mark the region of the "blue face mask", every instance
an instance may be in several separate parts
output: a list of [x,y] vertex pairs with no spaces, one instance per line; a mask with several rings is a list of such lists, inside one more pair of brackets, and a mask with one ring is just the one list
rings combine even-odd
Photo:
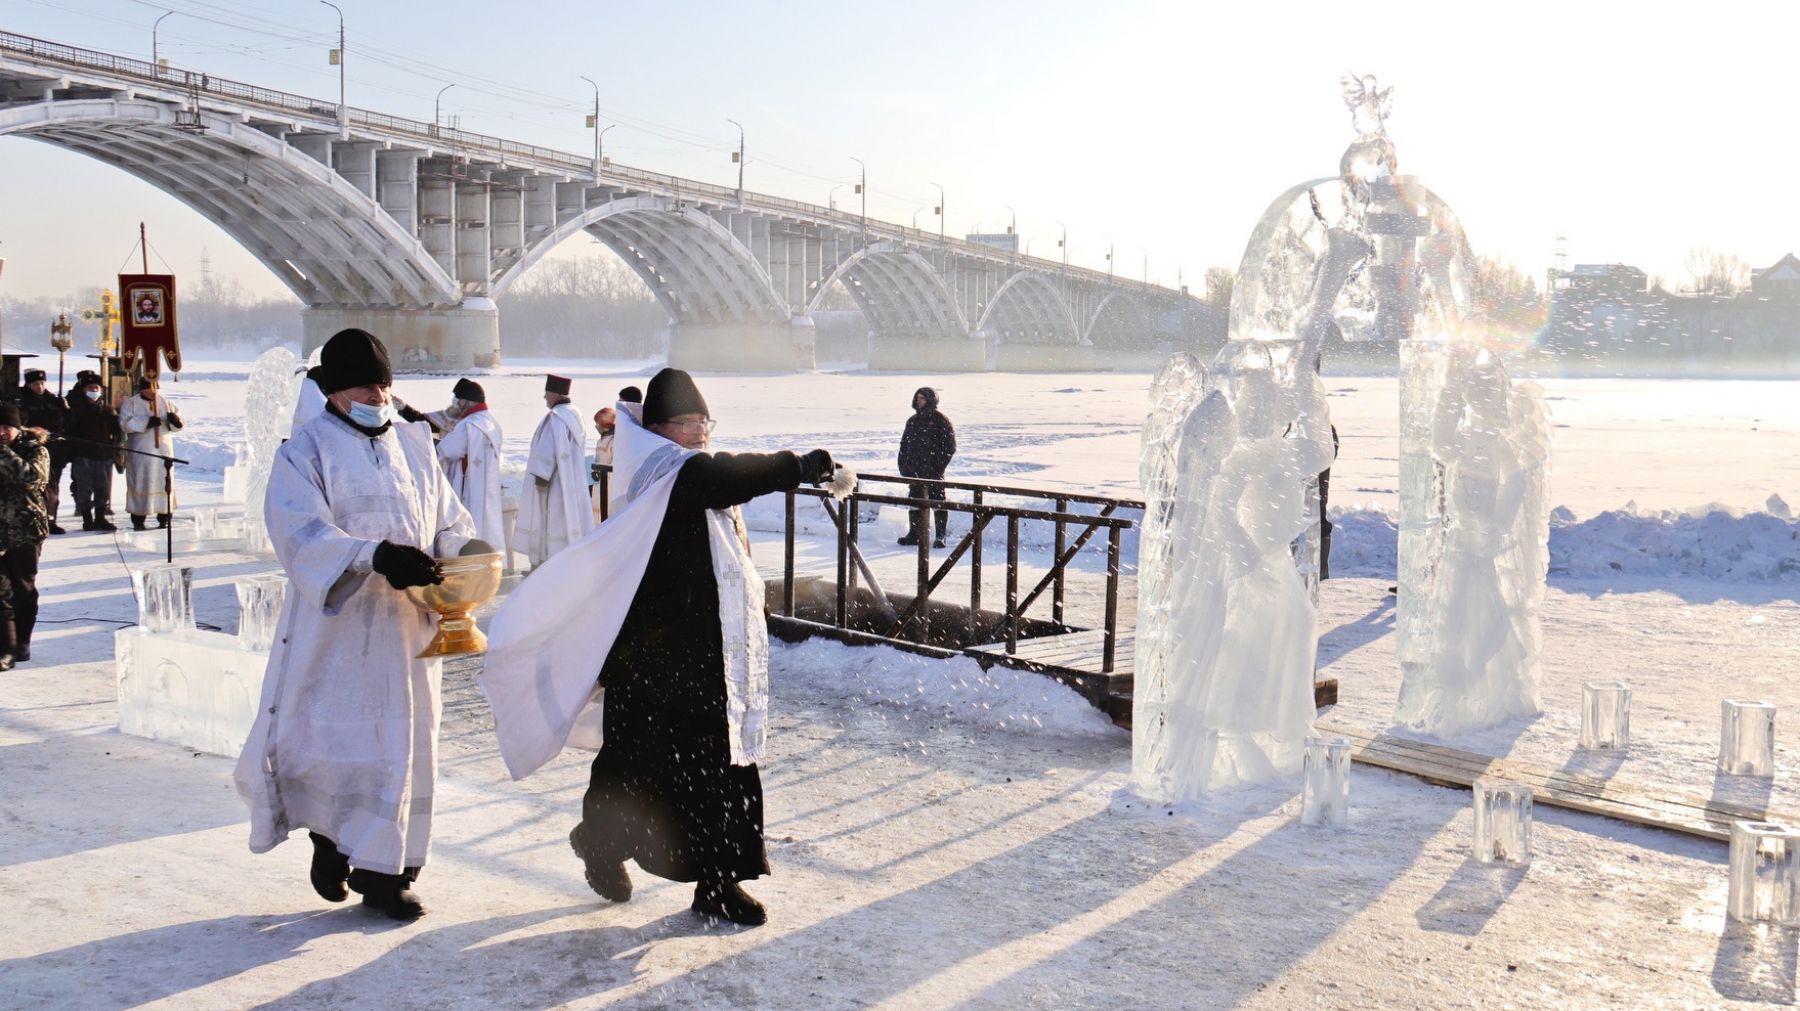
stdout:
[[369,405],[352,401],[349,406],[349,416],[352,421],[366,428],[378,428],[393,421],[393,411],[390,403],[379,406]]

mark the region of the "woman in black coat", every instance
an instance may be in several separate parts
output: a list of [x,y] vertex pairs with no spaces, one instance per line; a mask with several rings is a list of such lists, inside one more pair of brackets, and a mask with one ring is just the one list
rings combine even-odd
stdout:
[[[763,838],[762,790],[757,766],[731,764],[719,602],[706,511],[740,505],[758,496],[830,479],[834,464],[823,449],[804,454],[695,454],[680,467],[648,565],[599,679],[605,689],[602,748],[593,765],[581,823],[571,832],[571,844],[586,866],[588,883],[603,897],[625,902],[633,888],[622,861],[634,859],[643,870],[671,880],[696,882],[694,910],[751,925],[766,922],[766,910],[737,884],[769,872]],[[704,401],[686,373],[667,369],[652,380],[643,408],[646,428],[688,449],[705,449],[711,424]]]

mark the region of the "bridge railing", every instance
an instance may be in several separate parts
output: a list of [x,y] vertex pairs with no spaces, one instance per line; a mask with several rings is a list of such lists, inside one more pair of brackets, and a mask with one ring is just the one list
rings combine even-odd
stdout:
[[[98,70],[114,76],[236,101],[336,124],[338,103],[261,87],[186,69],[162,68],[150,62],[0,30],[0,49],[42,62]],[[534,163],[538,167],[578,176],[592,172],[592,159],[558,150],[352,107],[348,111],[348,124],[369,130],[410,137],[457,154],[482,153],[505,163]],[[920,246],[939,243],[937,233],[876,220],[788,198],[745,193],[758,211],[784,211],[812,220],[827,220],[847,229],[855,228],[877,239],[894,239]],[[943,247],[965,256],[1024,264],[1074,280],[1152,291],[1167,297],[1180,294],[1160,286],[1140,285],[1101,271],[1028,256],[1021,256],[961,238],[944,236]],[[639,185],[659,194],[704,200],[725,205],[736,203],[737,189],[616,164],[603,165],[598,183],[615,182]]]

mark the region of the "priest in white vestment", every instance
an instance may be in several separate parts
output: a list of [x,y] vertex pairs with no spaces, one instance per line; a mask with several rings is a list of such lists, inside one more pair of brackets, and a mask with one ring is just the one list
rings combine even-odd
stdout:
[[358,890],[367,905],[402,921],[425,912],[411,886],[429,853],[440,707],[441,661],[415,659],[433,635],[436,620],[405,597],[403,588],[442,582],[435,558],[493,549],[471,539],[475,528],[436,460],[427,425],[397,421],[387,391],[392,379],[384,346],[364,330],[338,332],[324,347],[322,385],[329,399],[325,412],[302,425],[277,453],[264,505],[268,533],[290,581],[264,680],[261,704],[235,772],[236,787],[251,809],[250,849],[265,853],[298,829],[309,829],[314,848],[310,880],[322,898],[335,902]]
[[164,464],[160,458],[174,457],[174,432],[182,427],[182,419],[173,405],[157,391],[149,378],[139,378],[136,384],[137,394],[121,404],[119,411],[120,426],[126,436],[126,447],[136,452],[126,454],[127,508],[134,530],[145,530],[147,515],[155,514],[159,527],[169,526],[172,510]]
[[463,377],[454,385],[452,405],[442,414],[440,426],[446,430],[438,445],[438,455],[451,486],[471,515],[478,538],[491,544],[504,544],[503,503],[501,481],[501,450],[504,438],[500,424],[488,407],[483,386]]
[[570,401],[571,379],[551,374],[546,377],[545,398],[549,410],[533,435],[527,467],[529,479],[521,491],[519,514],[516,523],[517,534],[534,568],[595,527],[588,491],[584,423]]

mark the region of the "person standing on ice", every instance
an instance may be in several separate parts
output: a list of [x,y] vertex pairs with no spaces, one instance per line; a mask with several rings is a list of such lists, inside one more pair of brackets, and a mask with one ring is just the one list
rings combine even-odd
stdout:
[[767,873],[759,763],[765,750],[768,697],[764,585],[755,570],[738,506],[758,496],[834,479],[829,452],[707,453],[713,422],[706,401],[687,372],[665,368],[651,380],[642,407],[621,402],[615,460],[625,507],[597,531],[520,585],[493,620],[481,684],[494,711],[502,756],[515,779],[530,774],[569,744],[598,748],[580,822],[568,837],[593,890],[610,901],[626,902],[634,889],[624,861],[671,881],[696,882],[692,908],[703,915],[755,926],[766,921],[766,910],[738,884]]
[[50,473],[45,492],[49,535],[60,535],[67,532],[55,522],[59,511],[61,477],[69,459],[69,443],[60,441],[68,408],[63,398],[48,392],[46,371],[39,369],[28,369],[24,374],[24,384],[15,395],[26,425],[39,430],[51,441],[47,448],[50,454]]
[[504,544],[503,503],[501,489],[501,452],[503,432],[496,418],[489,410],[482,385],[463,377],[453,387],[453,403],[442,415],[441,427],[448,428],[438,445],[438,454],[451,486],[471,515],[477,537],[492,544]]
[[322,362],[327,411],[302,426],[277,452],[264,505],[268,534],[290,582],[265,674],[260,707],[235,770],[235,786],[250,808],[252,852],[267,852],[297,829],[307,829],[314,847],[309,880],[322,899],[340,903],[355,889],[366,905],[404,922],[422,916],[425,908],[411,887],[427,858],[432,823],[442,662],[415,658],[433,636],[434,620],[401,591],[443,581],[434,557],[488,552],[434,455],[428,426],[396,422],[388,392],[392,379],[386,348],[360,329],[346,329],[326,342]]
[[145,530],[147,515],[155,513],[158,527],[168,527],[171,518],[172,504],[166,482],[165,466],[156,459],[174,457],[174,432],[184,426],[179,411],[157,392],[150,379],[140,377],[136,384],[137,395],[125,401],[119,409],[119,423],[127,438],[127,448],[136,452],[128,455],[126,466],[127,490],[127,509],[134,530]]
[[[901,476],[941,481],[956,450],[955,428],[948,418],[938,410],[939,400],[934,388],[922,387],[915,392],[912,402],[914,413],[907,421],[900,442],[897,465]],[[899,545],[915,546],[930,533],[928,509],[913,510],[909,533],[898,540]],[[913,484],[910,490],[910,497],[942,501],[946,498],[944,488],[935,485]],[[948,522],[948,511],[936,509],[936,547],[944,548]]]
[[76,387],[68,396],[69,411],[65,432],[71,443],[72,490],[84,531],[112,531],[116,528],[107,517],[111,510],[113,463],[119,430],[117,416],[106,404],[100,376],[93,372],[84,370],[78,374]]
[[35,584],[39,560],[49,524],[44,492],[50,473],[50,453],[42,442],[43,430],[26,427],[25,419],[17,404],[0,403],[0,671],[30,659],[30,642],[37,615],[39,595]]
[[594,528],[594,511],[587,494],[588,469],[585,465],[585,429],[569,398],[572,382],[566,377],[547,375],[544,395],[548,412],[534,433],[526,470],[531,481],[523,489],[516,529],[534,568]]

